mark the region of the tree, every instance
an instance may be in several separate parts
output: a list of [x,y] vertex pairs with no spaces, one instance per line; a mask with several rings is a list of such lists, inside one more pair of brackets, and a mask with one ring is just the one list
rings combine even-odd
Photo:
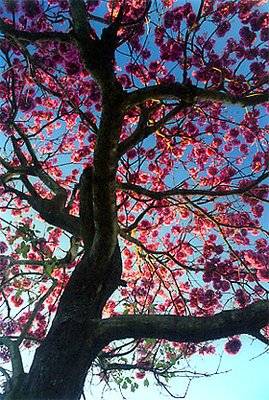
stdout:
[[[159,380],[171,377],[178,361],[198,351],[208,353],[214,351],[211,341],[227,337],[226,351],[234,355],[242,346],[238,335],[249,334],[268,345],[269,303],[268,298],[269,248],[262,219],[264,204],[268,203],[268,136],[264,117],[268,100],[266,65],[269,55],[265,43],[268,38],[267,15],[262,9],[263,0],[185,2],[169,0],[152,2],[148,0],[99,2],[95,0],[46,0],[5,0],[1,9],[0,29],[1,33],[1,182],[2,239],[1,246],[1,359],[11,362],[13,372],[0,368],[6,381],[3,399],[80,399],[88,370],[95,365],[105,381],[112,375],[120,385],[123,379],[112,371],[138,370],[137,378],[151,370]],[[30,372],[24,373],[20,349],[37,346]]]

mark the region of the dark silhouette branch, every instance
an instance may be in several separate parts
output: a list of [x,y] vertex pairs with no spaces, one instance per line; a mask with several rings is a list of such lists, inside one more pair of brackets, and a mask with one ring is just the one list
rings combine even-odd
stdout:
[[[66,190],[55,181],[48,173],[44,171],[42,164],[38,159],[29,139],[27,136],[17,124],[14,123],[12,124],[25,144],[30,155],[32,160],[33,166],[28,166],[28,173],[32,174],[39,177],[44,184],[57,195],[62,198],[62,202],[64,206],[67,199],[67,194]],[[13,135],[12,142],[14,150],[18,157],[22,165],[26,167],[29,163],[23,153],[20,147],[17,142],[17,140]]]
[[45,221],[50,224],[65,230],[75,236],[80,238],[80,229],[79,218],[74,216],[70,214],[66,208],[62,207],[62,201],[56,195],[51,199],[42,198],[34,193],[30,196],[14,188],[4,185],[6,192],[14,193],[17,197],[28,202],[28,204],[36,210]]
[[129,93],[126,97],[126,106],[131,107],[138,105],[152,99],[165,100],[175,100],[180,99],[190,104],[197,101],[212,101],[224,104],[228,104],[241,107],[252,106],[267,103],[269,100],[269,92],[258,92],[239,97],[229,93],[197,87],[192,85],[185,85],[177,83],[167,85],[162,85],[162,84],[141,88]]
[[269,324],[269,301],[264,301],[260,300],[241,309],[223,311],[213,316],[200,317],[161,315],[131,315],[115,317],[96,322],[96,334],[103,338],[107,338],[108,342],[118,339],[135,338],[133,339],[146,338],[164,339],[172,341],[181,342],[195,343],[218,339],[241,334],[248,334],[253,336],[253,334]]
[[127,192],[130,191],[134,192],[139,195],[144,195],[152,199],[157,200],[168,198],[172,196],[196,196],[219,197],[223,197],[235,195],[245,195],[251,190],[257,187],[257,185],[269,177],[269,171],[267,171],[258,178],[254,180],[249,184],[241,188],[233,189],[229,190],[205,189],[182,189],[178,187],[164,191],[157,192],[149,189],[144,188],[138,185],[130,183],[117,183],[117,189]]
[[92,40],[92,35],[97,40],[98,38],[90,26],[89,22],[88,21],[87,10],[84,1],[80,0],[70,0],[70,9],[72,18],[74,33],[77,38],[82,41],[85,41],[85,44]]
[[15,29],[10,25],[8,23],[4,22],[2,18],[0,18],[0,31],[8,37],[11,37],[15,39],[23,40],[24,44],[28,44],[40,41],[51,41],[72,42],[72,36],[68,33],[54,31],[40,32],[36,32],[24,31]]
[[151,114],[151,110],[147,110],[144,106],[141,106],[141,114],[140,119],[136,128],[132,135],[119,144],[118,149],[118,154],[119,158],[129,150],[142,141],[161,128],[181,111],[186,108],[190,106],[190,104],[186,104],[185,102],[181,102],[178,104],[163,117],[161,118],[153,124],[149,126],[149,119]]
[[24,373],[23,365],[21,355],[19,348],[19,344],[18,344],[13,340],[8,337],[3,336],[1,337],[0,338],[0,346],[4,345],[4,346],[8,347],[10,355],[13,376],[12,377],[13,384],[15,384]]

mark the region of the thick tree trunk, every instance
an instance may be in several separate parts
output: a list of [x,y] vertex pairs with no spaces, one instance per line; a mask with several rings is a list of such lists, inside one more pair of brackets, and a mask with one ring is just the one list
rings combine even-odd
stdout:
[[96,337],[96,321],[100,320],[102,309],[107,300],[119,285],[121,276],[121,257],[118,243],[107,268],[107,275],[99,272],[104,268],[99,268],[95,261],[91,261],[91,256],[85,256],[78,265],[69,282],[61,299],[57,313],[50,330],[42,345],[37,349],[33,363],[29,373],[22,377],[12,389],[4,398],[8,400],[26,399],[31,400],[75,400],[80,398],[86,376],[91,365],[97,355],[107,343],[103,341],[101,337]]
[[5,398],[15,400],[21,399],[30,400],[57,400],[74,400],[79,399],[82,393],[84,383],[88,370],[96,356],[103,346],[102,342],[95,339],[91,341],[88,334],[89,323],[70,320],[59,324],[46,339],[40,348],[36,352],[35,359],[29,374],[25,375]]

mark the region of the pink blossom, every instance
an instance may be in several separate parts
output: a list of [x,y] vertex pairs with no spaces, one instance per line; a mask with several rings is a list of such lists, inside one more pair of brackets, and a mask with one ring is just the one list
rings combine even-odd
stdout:
[[262,48],[260,52],[260,54],[261,58],[262,58],[267,61],[269,60],[269,49],[265,48]]
[[139,379],[143,379],[145,376],[145,372],[143,371],[139,371],[135,373],[136,378]]
[[22,9],[26,17],[27,17],[30,19],[34,19],[41,15],[42,11],[41,7],[38,1],[39,0],[22,0],[21,7],[22,5]]
[[223,291],[227,291],[229,290],[231,286],[229,282],[225,280],[224,280],[222,281],[221,282],[221,290]]
[[219,37],[224,37],[227,32],[231,29],[231,25],[229,21],[225,21],[221,23],[220,24],[217,29],[216,34]]
[[2,254],[6,252],[8,248],[7,244],[5,242],[1,241],[0,244],[0,254]]
[[242,346],[242,344],[239,338],[238,337],[234,337],[225,344],[225,350],[228,354],[233,355],[237,354]]
[[257,276],[260,281],[265,282],[269,282],[269,267],[265,267],[267,268],[262,268],[257,271]]
[[12,13],[18,11],[18,0],[4,0],[4,4],[7,11]]
[[254,42],[256,38],[256,34],[247,27],[245,26],[240,29],[239,33],[245,45],[250,47]]
[[260,33],[260,37],[262,41],[267,42],[269,39],[269,28],[267,27],[264,28],[263,27]]

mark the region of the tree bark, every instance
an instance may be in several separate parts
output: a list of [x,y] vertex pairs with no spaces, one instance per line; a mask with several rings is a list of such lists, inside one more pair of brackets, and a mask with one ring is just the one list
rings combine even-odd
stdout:
[[172,341],[181,342],[195,343],[218,339],[241,334],[248,334],[261,339],[259,332],[261,328],[269,324],[269,301],[264,301],[260,300],[241,309],[223,311],[212,316],[201,317],[162,315],[129,315],[105,319],[98,323],[99,334],[102,338],[106,337],[108,342],[118,339],[132,338],[137,339],[143,337],[159,339],[164,339]]
[[108,342],[96,333],[96,321],[100,320],[103,307],[110,296],[120,284],[122,266],[120,249],[117,243],[111,259],[105,267],[100,268],[98,260],[93,261],[90,255],[85,256],[77,266],[63,293],[53,324],[42,344],[37,350],[30,370],[27,375],[22,375],[10,392],[6,394],[5,399],[12,400],[24,399],[31,400],[54,400],[59,399],[74,400],[80,398],[86,376],[91,365],[97,355]]
[[135,105],[138,105],[152,99],[165,100],[175,100],[180,99],[190,104],[194,101],[210,101],[242,107],[252,106],[267,103],[269,100],[269,96],[267,92],[256,93],[246,96],[239,97],[230,93],[224,92],[217,90],[212,90],[205,88],[200,88],[193,85],[186,85],[176,82],[169,85],[164,85],[160,84],[141,88],[129,93],[126,99],[125,107],[131,107]]

